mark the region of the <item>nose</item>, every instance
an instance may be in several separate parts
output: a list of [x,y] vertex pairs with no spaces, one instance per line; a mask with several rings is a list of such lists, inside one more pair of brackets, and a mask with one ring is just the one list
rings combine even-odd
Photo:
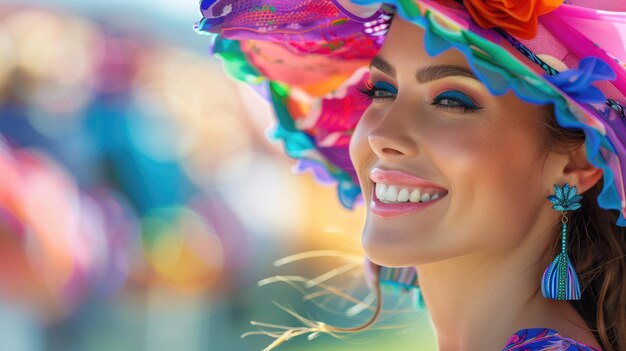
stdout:
[[394,118],[386,114],[381,120],[370,132],[368,136],[369,145],[379,158],[391,160],[399,158],[411,157],[417,155],[418,151],[417,142],[415,136],[411,134],[411,129],[403,125],[399,118]]

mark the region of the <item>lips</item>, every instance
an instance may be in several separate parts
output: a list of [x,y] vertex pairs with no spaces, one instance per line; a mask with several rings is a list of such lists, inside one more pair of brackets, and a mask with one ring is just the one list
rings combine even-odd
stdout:
[[433,188],[445,191],[446,189],[433,182],[402,171],[394,170],[385,170],[378,168],[374,168],[370,173],[370,179],[376,183],[394,184],[412,187]]
[[375,192],[376,184],[372,188],[372,202],[371,209],[374,214],[383,217],[390,217],[404,215],[422,210],[427,208],[438,202],[447,195],[447,190],[435,183],[405,172],[394,170],[385,170],[376,168],[371,171],[370,176],[371,180],[375,183],[389,184],[394,185],[421,189],[423,190],[436,191],[442,195],[437,198],[426,202],[402,202],[390,203],[381,201]]

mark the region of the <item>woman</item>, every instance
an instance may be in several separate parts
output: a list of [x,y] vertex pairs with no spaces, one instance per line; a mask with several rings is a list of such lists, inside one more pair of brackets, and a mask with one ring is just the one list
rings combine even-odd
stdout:
[[[378,265],[417,271],[420,290],[435,327],[439,350],[626,350],[626,253],[622,164],[626,164],[624,107],[626,88],[626,71],[619,59],[626,59],[624,39],[605,40],[611,34],[626,36],[626,12],[599,12],[594,10],[626,11],[626,5],[596,1],[533,1],[514,3],[503,1],[394,1],[381,7],[378,2],[359,0],[360,6],[349,2],[272,2],[260,7],[228,1],[203,1],[203,18],[197,30],[219,33],[213,51],[238,67],[226,66],[235,77],[250,82],[265,80],[280,123],[275,135],[285,141],[288,154],[305,160],[303,165],[321,173],[320,163],[338,180],[340,200],[349,208],[361,195],[367,211],[362,240],[367,258]],[[329,59],[316,65],[294,64],[310,57]],[[315,331],[337,332],[355,330],[320,325]],[[417,280],[404,272],[395,278],[412,286]],[[368,99],[364,107],[356,102],[358,94]],[[375,266],[374,275],[381,279],[383,270]],[[358,68],[369,62],[369,75]],[[288,15],[279,5],[292,5]],[[347,150],[352,164],[345,164]]]

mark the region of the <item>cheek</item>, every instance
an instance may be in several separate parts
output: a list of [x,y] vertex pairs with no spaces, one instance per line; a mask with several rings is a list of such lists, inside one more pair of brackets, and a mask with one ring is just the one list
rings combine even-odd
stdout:
[[501,248],[512,244],[521,238],[528,229],[529,223],[533,223],[542,204],[542,163],[534,130],[518,126],[509,125],[495,128],[474,129],[470,127],[442,135],[434,160],[438,160],[443,173],[450,177],[451,192],[454,198],[451,202],[450,214],[453,225],[466,239],[465,245],[475,245],[479,249]]
[[[505,184],[510,185],[511,190],[516,190],[525,186],[526,182],[530,181],[540,173],[542,164],[540,156],[540,138],[537,134],[537,130],[531,121],[524,121],[520,123],[516,120],[523,117],[516,116],[503,123],[497,123],[493,121],[477,122],[473,120],[467,123],[451,123],[447,125],[436,125],[436,133],[429,137],[427,144],[431,150],[431,158],[449,179],[453,190],[465,192],[472,191],[479,191],[489,193],[498,193],[495,188],[490,192],[488,184],[492,184],[501,189]],[[476,120],[484,116],[475,116]]]

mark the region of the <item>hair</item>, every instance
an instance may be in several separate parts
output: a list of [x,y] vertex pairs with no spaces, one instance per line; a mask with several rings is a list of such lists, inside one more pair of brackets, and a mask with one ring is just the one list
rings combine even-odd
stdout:
[[[569,217],[568,254],[573,265],[577,271],[581,288],[581,299],[569,301],[585,321],[592,332],[605,351],[626,350],[626,279],[626,228],[615,225],[619,216],[619,211],[599,208],[597,199],[603,187],[603,179],[583,193],[580,210],[572,211]],[[567,152],[584,146],[585,136],[581,130],[567,129],[561,127],[557,124],[552,105],[549,105],[545,120],[547,128],[547,141],[549,149]],[[555,257],[560,247],[560,238],[556,234],[553,250]]]

